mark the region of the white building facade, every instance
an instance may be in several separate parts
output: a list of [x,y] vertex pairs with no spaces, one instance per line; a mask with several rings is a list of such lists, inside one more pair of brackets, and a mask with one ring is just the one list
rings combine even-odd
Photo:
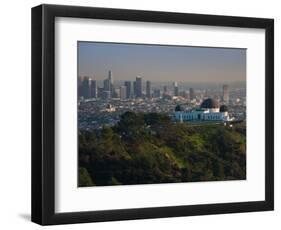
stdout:
[[218,102],[214,100],[209,98],[209,99],[204,100],[200,107],[200,108],[190,111],[183,111],[178,105],[175,109],[174,115],[176,120],[179,121],[217,121],[226,122],[231,120],[229,116],[227,107],[225,105],[219,106]]

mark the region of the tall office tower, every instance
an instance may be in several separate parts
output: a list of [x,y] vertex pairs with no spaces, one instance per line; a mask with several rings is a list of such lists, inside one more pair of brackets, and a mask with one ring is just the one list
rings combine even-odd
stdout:
[[97,81],[96,80],[92,80],[91,83],[91,97],[93,98],[97,98]]
[[91,78],[87,77],[84,77],[83,82],[83,95],[84,99],[87,99],[91,97]]
[[178,83],[176,82],[173,83],[174,91],[174,96],[179,96],[179,92]]
[[118,88],[117,90],[113,84],[111,84],[110,87],[110,92],[111,98],[117,98],[118,96],[118,91],[117,93]]
[[124,86],[126,86],[126,97],[128,100],[131,96],[131,82],[129,81],[125,81]]
[[196,99],[195,98],[195,96],[194,89],[192,88],[189,89],[189,94],[190,100]]
[[160,89],[154,89],[153,92],[153,97],[156,98],[160,98],[161,97],[161,93]]
[[105,79],[103,82],[104,84],[103,89],[104,87],[104,91],[110,91],[110,83],[109,79]]
[[136,96],[136,81],[134,81],[133,84],[133,93],[135,99]]
[[110,99],[110,91],[103,91],[101,97],[103,100],[107,100]]
[[113,77],[111,69],[108,73],[108,80],[110,81],[110,85],[111,84],[115,83],[113,81]]
[[102,98],[105,99],[109,99],[111,96],[111,87],[110,87],[111,85],[109,79],[105,79],[104,82],[104,84],[103,91],[107,93],[103,93],[103,94]]
[[102,87],[98,87],[97,90],[97,98],[102,98],[103,93],[104,89]]
[[146,81],[146,96],[147,98],[151,98],[151,82],[150,81]]
[[83,95],[83,78],[84,77],[80,76],[78,78],[78,97],[82,97]]
[[115,89],[114,90],[114,98],[120,98],[120,87],[119,87]]
[[111,70],[109,70],[108,73],[108,78],[109,84],[110,90],[109,88],[110,93],[110,97],[113,98],[119,97],[118,96],[118,92],[117,94],[116,89],[114,85],[113,75]]
[[120,86],[120,98],[121,100],[125,100],[127,97],[127,93],[126,90],[127,92],[127,87],[125,86]]
[[229,103],[229,86],[227,85],[223,85],[223,100],[225,103]]
[[164,89],[164,94],[167,94],[168,92],[167,86],[165,84]]
[[136,76],[136,96],[137,98],[141,98],[142,96],[142,78],[138,76],[137,78]]

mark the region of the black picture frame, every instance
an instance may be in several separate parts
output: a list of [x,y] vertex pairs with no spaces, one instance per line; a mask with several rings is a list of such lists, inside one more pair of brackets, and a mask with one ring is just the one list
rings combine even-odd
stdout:
[[[274,210],[274,204],[274,20],[270,19],[192,14],[118,9],[85,7],[54,5],[40,5],[32,8],[32,212],[32,221],[42,225],[65,224],[90,222],[124,220],[148,218],[156,218],[199,215],[246,212]],[[265,29],[265,77],[265,106],[266,110],[265,131],[265,201],[211,204],[180,206],[130,209],[61,213],[55,213],[55,98],[55,38],[55,17],[62,17],[118,20],[161,23],[204,25],[249,28],[260,28]]]

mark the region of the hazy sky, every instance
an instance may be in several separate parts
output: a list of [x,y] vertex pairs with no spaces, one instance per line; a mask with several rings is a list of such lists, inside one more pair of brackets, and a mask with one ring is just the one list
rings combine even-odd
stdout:
[[246,49],[216,48],[198,47],[176,46],[142,45],[114,43],[78,42],[78,72],[79,76],[89,76],[93,77],[97,80],[102,80],[106,78],[109,70],[113,73],[114,80],[135,80],[136,76],[142,76],[144,80],[157,81],[199,82],[216,82],[221,83],[225,82],[242,81],[246,80]]

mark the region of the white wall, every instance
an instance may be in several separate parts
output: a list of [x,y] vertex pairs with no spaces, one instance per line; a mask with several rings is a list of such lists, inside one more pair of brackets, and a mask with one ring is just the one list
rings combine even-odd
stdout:
[[[30,214],[30,167],[30,125],[31,121],[30,114],[30,32],[30,8],[43,2],[34,0],[24,1],[10,1],[1,1],[1,28],[0,45],[1,69],[0,74],[1,78],[0,91],[1,104],[0,123],[0,151],[1,155],[0,168],[1,193],[0,198],[0,223],[1,229],[39,229],[38,225],[29,222]],[[93,6],[103,7],[171,11],[242,16],[263,17],[275,18],[275,74],[276,78],[275,85],[275,117],[280,117],[281,108],[280,93],[281,80],[277,77],[280,73],[279,63],[280,59],[280,18],[281,20],[279,1],[269,0],[261,1],[257,0],[253,1],[237,0],[233,1],[217,0],[208,0],[184,1],[176,0],[170,1],[156,0],[122,1],[110,0],[106,1],[102,0],[89,1],[83,0],[58,0],[54,1],[45,1],[45,3]],[[176,227],[194,229],[263,229],[267,228],[277,229],[276,227],[281,221],[281,177],[280,157],[281,144],[279,140],[281,136],[280,130],[281,126],[280,119],[276,119],[275,124],[276,143],[275,150],[275,176],[276,210],[272,212],[248,213],[193,217],[187,217],[163,219],[130,221],[76,225],[67,226],[68,229],[90,229],[94,228],[103,229],[146,229],[150,228],[171,229]],[[55,229],[62,229],[66,226],[56,226]]]

